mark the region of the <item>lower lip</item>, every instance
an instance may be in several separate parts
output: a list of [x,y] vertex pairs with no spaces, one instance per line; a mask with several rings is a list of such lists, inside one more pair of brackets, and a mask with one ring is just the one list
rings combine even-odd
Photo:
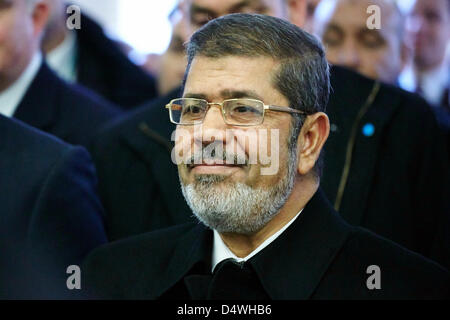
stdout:
[[216,165],[199,165],[194,167],[190,170],[194,173],[199,174],[215,174],[219,173],[224,174],[233,172],[242,168],[241,166],[236,166]]

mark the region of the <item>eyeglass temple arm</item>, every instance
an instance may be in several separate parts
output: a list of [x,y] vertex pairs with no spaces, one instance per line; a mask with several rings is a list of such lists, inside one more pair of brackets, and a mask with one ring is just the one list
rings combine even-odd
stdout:
[[[295,109],[289,107],[285,107],[270,105],[264,105],[264,109],[272,110],[276,111],[301,114],[306,114],[306,112]],[[168,104],[166,104],[165,108],[168,109],[172,108],[174,106],[170,103]],[[218,104],[216,103],[208,103],[208,105],[213,104]]]
[[277,111],[284,112],[293,113],[302,114],[306,114],[306,112],[295,109],[288,107],[283,107],[271,105],[264,105],[265,109]]

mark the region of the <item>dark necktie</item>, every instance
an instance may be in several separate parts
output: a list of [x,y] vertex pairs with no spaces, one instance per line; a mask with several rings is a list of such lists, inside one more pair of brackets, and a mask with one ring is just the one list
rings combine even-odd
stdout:
[[232,259],[227,259],[217,265],[212,275],[190,275],[184,279],[185,284],[192,299],[223,300],[265,300],[269,299],[256,273],[248,262],[244,263],[240,263]]

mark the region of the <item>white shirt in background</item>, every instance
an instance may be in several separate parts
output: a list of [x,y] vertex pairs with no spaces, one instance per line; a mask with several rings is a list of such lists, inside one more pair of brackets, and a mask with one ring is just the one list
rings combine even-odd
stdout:
[[77,78],[77,40],[75,32],[69,32],[62,43],[57,47],[48,53],[46,55],[46,60],[51,69],[55,71],[60,77],[69,82],[72,83],[76,82]]
[[38,51],[33,57],[31,61],[25,70],[17,80],[10,86],[7,89],[0,93],[0,114],[1,114],[7,117],[13,117],[13,116],[21,101],[25,95],[29,87],[36,76],[39,70],[42,63],[42,54]]
[[433,106],[440,106],[445,91],[448,87],[450,83],[450,59],[447,58],[443,64],[432,70],[420,74],[416,73],[412,66],[406,68],[399,78],[399,84],[404,89],[412,92],[416,92],[420,82],[423,97]]

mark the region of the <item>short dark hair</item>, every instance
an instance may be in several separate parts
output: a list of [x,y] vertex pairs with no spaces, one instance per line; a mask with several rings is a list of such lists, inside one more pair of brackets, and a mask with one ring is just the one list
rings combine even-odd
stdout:
[[[262,57],[269,57],[280,63],[272,78],[274,87],[288,99],[291,108],[304,111],[308,114],[325,111],[329,99],[330,87],[329,67],[322,44],[317,38],[285,20],[269,16],[257,14],[231,14],[210,21],[193,35],[187,46],[188,64],[185,76],[186,81],[192,62],[197,55],[212,58],[219,58],[229,56]],[[290,147],[295,147],[303,122],[303,116],[293,115]],[[317,162],[314,170],[317,176],[321,176],[323,160],[321,156]]]

